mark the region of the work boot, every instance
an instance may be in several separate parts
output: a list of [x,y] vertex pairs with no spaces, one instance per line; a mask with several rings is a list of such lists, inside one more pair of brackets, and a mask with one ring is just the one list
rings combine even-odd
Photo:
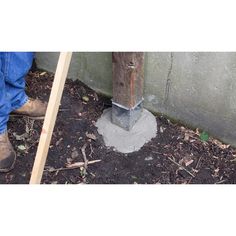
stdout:
[[42,100],[29,98],[28,100],[23,106],[16,110],[11,113],[11,116],[25,116],[30,118],[33,119],[37,120],[44,119],[46,112],[47,107],[47,103],[40,101]]
[[13,169],[14,167],[15,162],[16,158],[16,154],[10,142],[8,137],[8,133],[6,132],[2,134],[0,134],[0,172],[7,172]]

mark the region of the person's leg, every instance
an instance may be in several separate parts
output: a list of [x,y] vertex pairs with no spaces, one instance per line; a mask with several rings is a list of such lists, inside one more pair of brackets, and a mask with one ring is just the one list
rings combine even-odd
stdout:
[[6,87],[4,77],[2,71],[2,63],[3,53],[0,53],[0,134],[2,134],[7,131],[7,123],[9,118],[9,114],[11,111],[11,106],[10,99],[6,92]]
[[17,109],[23,106],[28,100],[28,98],[25,92],[25,77],[27,74],[32,65],[34,54],[31,52],[5,52],[3,58],[3,64],[2,66],[3,70],[3,75],[5,80],[6,86],[7,95],[8,95],[11,101],[12,111]]
[[38,100],[35,100],[28,98],[25,92],[25,77],[29,70],[32,64],[33,58],[33,53],[25,52],[2,52],[0,55],[0,172],[7,172],[11,170],[14,166],[16,158],[16,154],[9,140],[7,130],[7,121],[8,121],[10,112],[12,112],[34,118],[43,118],[45,114],[47,105]]
[[7,94],[9,95],[11,102],[11,111],[12,111],[11,115],[15,115],[26,116],[33,119],[43,119],[46,112],[47,104],[40,101],[41,100],[28,98],[25,92],[25,77],[29,71],[32,65],[34,53],[30,52],[4,52],[3,69],[3,75],[5,79]]
[[0,172],[6,172],[10,170],[14,167],[14,165],[16,158],[16,154],[8,138],[7,129],[7,122],[9,118],[9,114],[11,110],[11,103],[8,95],[6,91],[6,87],[3,73],[2,72],[2,65],[3,53],[0,53]]

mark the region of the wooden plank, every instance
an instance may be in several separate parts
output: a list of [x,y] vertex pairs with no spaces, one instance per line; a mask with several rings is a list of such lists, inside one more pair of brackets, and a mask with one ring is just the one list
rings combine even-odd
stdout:
[[58,62],[54,80],[50,96],[48,105],[42,130],[38,147],[34,164],[30,180],[30,184],[40,184],[43,172],[47,157],[53,131],[62,95],[65,82],[67,76],[70,63],[72,55],[72,52],[61,52]]
[[143,94],[144,72],[144,52],[113,52],[112,56],[113,72],[113,101],[118,104],[130,109],[134,107],[138,103],[142,100]]

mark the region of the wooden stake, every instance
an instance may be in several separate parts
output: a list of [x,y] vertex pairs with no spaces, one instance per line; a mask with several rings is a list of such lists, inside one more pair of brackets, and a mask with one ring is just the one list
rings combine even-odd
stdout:
[[143,95],[144,73],[144,52],[112,52],[112,59],[113,73],[112,77],[113,81],[113,88],[112,111],[112,122],[125,130],[130,131],[139,118],[141,117],[143,105]]
[[40,184],[42,176],[48,153],[50,143],[58,111],[66,79],[72,55],[72,52],[61,52],[58,62],[54,80],[49,101],[41,134],[39,143],[35,160],[30,181],[30,184]]

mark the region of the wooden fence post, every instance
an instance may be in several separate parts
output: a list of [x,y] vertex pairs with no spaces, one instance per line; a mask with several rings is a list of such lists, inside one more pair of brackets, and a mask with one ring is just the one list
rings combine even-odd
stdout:
[[112,112],[112,122],[117,125],[127,130],[130,130],[138,119],[140,118],[142,110],[143,93],[144,73],[144,52],[112,52],[113,76],[113,89]]

